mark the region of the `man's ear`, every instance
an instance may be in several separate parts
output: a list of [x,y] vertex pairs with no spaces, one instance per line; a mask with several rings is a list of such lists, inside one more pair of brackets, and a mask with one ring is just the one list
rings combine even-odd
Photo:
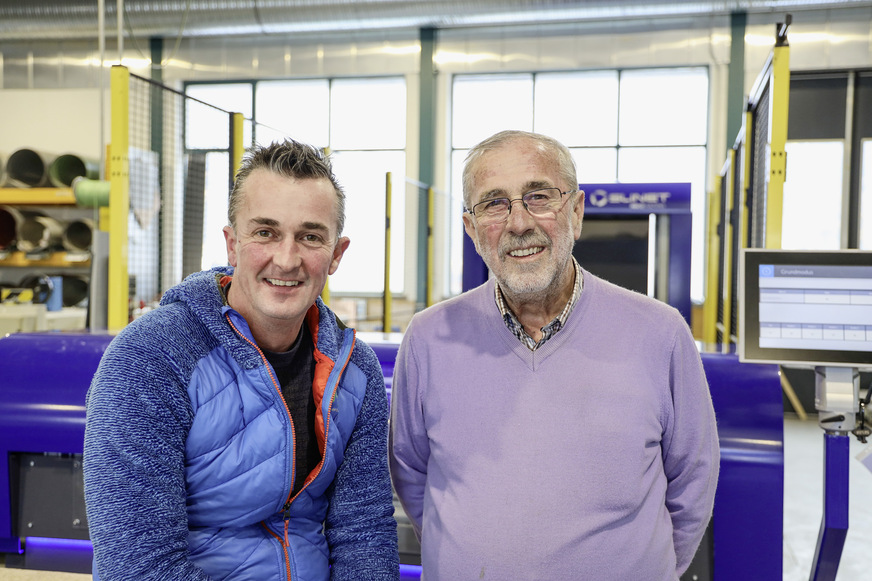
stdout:
[[228,261],[229,264],[235,268],[237,266],[236,245],[237,240],[235,232],[232,226],[227,225],[223,229],[225,239]]
[[342,257],[346,251],[350,243],[350,239],[347,237],[340,237],[333,251],[333,255],[328,274],[331,275],[335,273],[340,263]]
[[474,243],[476,250],[476,252],[480,255],[476,233],[474,221],[472,215],[468,213],[464,212],[462,216],[464,227],[466,233]]
[[572,215],[573,227],[573,232],[575,240],[578,240],[581,234],[584,212],[585,192],[579,189],[578,195],[579,194],[574,206]]

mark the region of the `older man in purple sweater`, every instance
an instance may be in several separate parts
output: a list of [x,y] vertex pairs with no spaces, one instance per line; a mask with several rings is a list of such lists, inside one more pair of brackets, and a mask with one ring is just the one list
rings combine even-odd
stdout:
[[714,414],[698,351],[684,319],[673,307],[614,285],[587,272],[572,258],[572,247],[581,232],[584,205],[570,152],[559,142],[541,135],[507,130],[472,148],[464,170],[465,229],[493,275],[486,284],[415,315],[405,335],[394,370],[389,457],[395,489],[421,541],[425,581],[582,579],[587,580],[675,580],[688,568],[711,516],[720,458]]

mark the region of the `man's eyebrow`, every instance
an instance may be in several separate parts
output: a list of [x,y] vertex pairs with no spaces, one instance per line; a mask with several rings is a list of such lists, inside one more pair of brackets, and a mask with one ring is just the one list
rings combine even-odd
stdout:
[[279,222],[275,219],[264,217],[255,217],[248,220],[255,225],[270,226],[278,226]]
[[[264,217],[254,217],[249,220],[249,222],[256,226],[261,226],[280,227],[280,222],[272,218]],[[310,230],[321,231],[329,233],[330,229],[325,223],[310,221],[306,221],[301,224],[301,229],[306,230]]]
[[302,229],[311,230],[323,231],[329,233],[330,229],[326,224],[318,222],[303,222]]
[[[525,193],[536,190],[546,188],[557,187],[546,181],[540,180],[533,180],[525,183],[522,189],[523,193]],[[482,194],[480,201],[488,200],[494,198],[509,197],[509,194],[503,188],[496,188]]]
[[546,181],[537,180],[535,181],[531,181],[526,183],[524,189],[525,192],[546,188],[555,187],[554,185]]
[[486,200],[503,197],[508,197],[506,192],[502,189],[495,189],[486,192],[482,194],[480,200]]

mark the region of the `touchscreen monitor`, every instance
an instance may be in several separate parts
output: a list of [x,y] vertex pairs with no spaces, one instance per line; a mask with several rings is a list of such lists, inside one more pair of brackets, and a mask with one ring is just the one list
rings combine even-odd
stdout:
[[799,366],[843,366],[872,369],[872,252],[853,250],[831,251],[800,251],[757,249],[744,249],[740,252],[738,353],[741,361],[774,363]]

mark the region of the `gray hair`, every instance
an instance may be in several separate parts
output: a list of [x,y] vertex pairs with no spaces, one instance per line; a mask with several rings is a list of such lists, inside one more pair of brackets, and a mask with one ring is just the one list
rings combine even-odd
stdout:
[[462,176],[464,206],[468,209],[473,191],[474,171],[478,162],[487,153],[497,149],[512,141],[527,139],[536,143],[541,153],[553,157],[557,165],[561,177],[571,189],[576,189],[578,185],[576,165],[568,148],[554,138],[536,133],[517,130],[505,130],[491,136],[474,146],[467,154]]
[[345,221],[345,194],[334,174],[329,156],[317,148],[289,139],[279,142],[274,142],[267,146],[256,146],[247,152],[236,175],[234,185],[230,193],[228,208],[228,221],[235,230],[236,224],[236,216],[243,197],[241,191],[247,178],[254,170],[263,168],[285,177],[297,179],[328,179],[332,185],[337,197],[337,212],[338,216],[337,237],[341,235]]

